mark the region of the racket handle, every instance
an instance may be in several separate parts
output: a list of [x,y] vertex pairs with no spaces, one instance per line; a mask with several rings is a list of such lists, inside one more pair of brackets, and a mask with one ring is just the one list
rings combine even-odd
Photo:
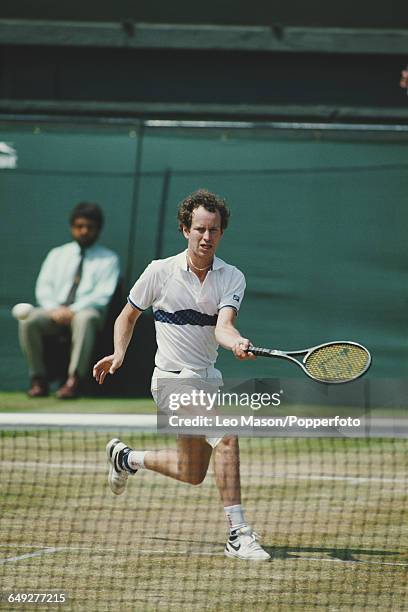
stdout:
[[250,352],[256,356],[270,356],[273,352],[269,349],[258,347],[257,347],[250,345],[248,349],[248,352]]

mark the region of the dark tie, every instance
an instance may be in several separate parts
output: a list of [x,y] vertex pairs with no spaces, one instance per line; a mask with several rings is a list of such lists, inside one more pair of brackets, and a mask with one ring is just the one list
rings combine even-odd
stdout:
[[80,255],[80,260],[74,276],[73,283],[70,289],[66,299],[62,305],[69,306],[74,303],[77,290],[81,280],[82,273],[83,263],[85,256],[85,249],[81,249]]

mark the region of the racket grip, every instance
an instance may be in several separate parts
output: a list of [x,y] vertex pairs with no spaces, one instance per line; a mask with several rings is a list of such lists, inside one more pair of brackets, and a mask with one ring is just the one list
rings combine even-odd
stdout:
[[257,347],[250,345],[248,349],[248,352],[250,352],[256,356],[269,356],[270,354],[270,350],[265,348]]

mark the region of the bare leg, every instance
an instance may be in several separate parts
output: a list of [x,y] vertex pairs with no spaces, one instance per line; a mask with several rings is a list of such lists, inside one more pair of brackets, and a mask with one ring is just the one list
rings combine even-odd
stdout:
[[144,459],[144,463],[146,468],[173,478],[177,480],[195,485],[199,484],[204,480],[208,467],[212,451],[212,449],[206,441],[204,437],[199,437],[179,436],[177,440],[177,449],[173,450],[147,451]]
[[214,454],[214,469],[216,482],[224,507],[241,504],[240,468],[239,461],[239,445],[237,436],[225,436],[219,443],[215,449]]

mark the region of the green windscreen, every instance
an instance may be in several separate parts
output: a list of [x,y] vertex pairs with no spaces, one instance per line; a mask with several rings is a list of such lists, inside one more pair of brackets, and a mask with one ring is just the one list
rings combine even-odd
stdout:
[[[14,146],[18,156],[16,169],[0,169],[1,244],[0,277],[0,326],[4,348],[0,357],[1,386],[5,389],[24,389],[27,379],[26,367],[17,342],[17,325],[8,312],[16,301],[34,301],[34,284],[41,262],[49,249],[70,239],[67,218],[70,210],[81,198],[101,203],[107,218],[101,242],[119,253],[125,275],[125,293],[152,258],[169,256],[185,248],[185,240],[177,230],[176,205],[185,195],[202,186],[225,197],[231,208],[231,219],[218,255],[242,270],[247,278],[247,290],[237,324],[241,332],[256,345],[293,351],[333,340],[353,340],[369,347],[374,359],[368,377],[405,377],[407,373],[407,225],[408,162],[406,136],[394,130],[366,132],[360,129],[311,129],[255,127],[146,127],[141,131],[134,127],[34,126],[19,127],[9,124],[1,126],[1,140]],[[287,363],[258,359],[257,364],[236,362],[225,350],[220,350],[219,365],[225,376],[289,376],[302,374]]]
[[[247,281],[247,291],[238,320],[238,327],[255,345],[288,350],[296,350],[333,340],[353,340],[368,346],[373,354],[373,365],[370,375],[376,377],[404,376],[407,372],[407,284],[405,280],[408,257],[406,234],[408,211],[405,202],[408,185],[406,143],[402,138],[356,132],[245,130],[150,131],[145,135],[143,169],[150,176],[142,177],[138,227],[142,229],[144,215],[158,191],[166,205],[156,209],[157,227],[164,227],[159,255],[164,257],[184,248],[186,242],[176,230],[176,202],[198,187],[206,187],[226,197],[231,209],[231,220],[220,247],[219,256],[243,270]],[[220,366],[226,375],[253,376],[255,369],[252,363],[236,363],[226,351],[221,351]],[[293,376],[291,364],[257,360],[256,376]],[[155,254],[154,245],[140,232],[135,259],[147,263]],[[152,177],[151,173],[160,169],[163,174]]]

